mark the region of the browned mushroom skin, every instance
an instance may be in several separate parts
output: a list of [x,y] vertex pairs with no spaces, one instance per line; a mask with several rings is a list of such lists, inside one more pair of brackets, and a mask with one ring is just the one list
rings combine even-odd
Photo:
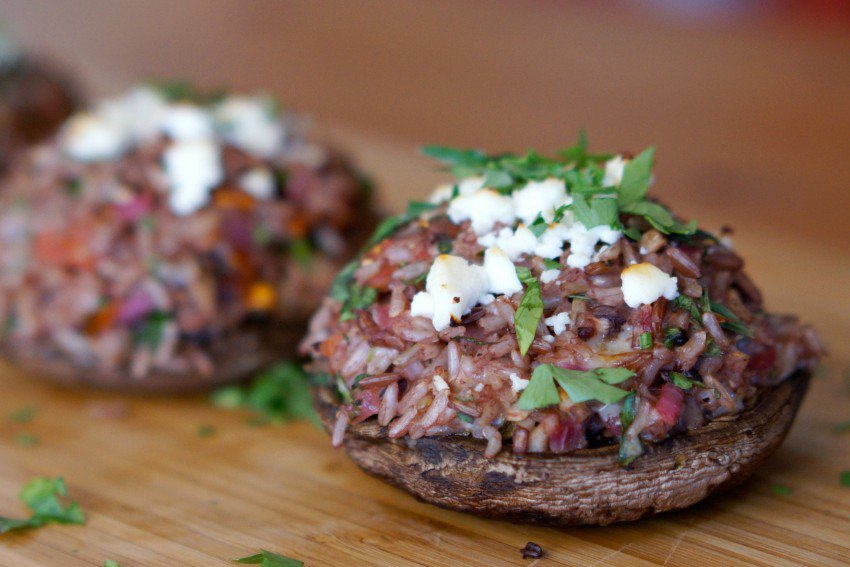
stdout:
[[[809,373],[799,372],[777,386],[763,390],[741,414],[647,446],[647,451],[627,468],[618,466],[617,446],[579,450],[569,454],[514,455],[505,449],[490,460],[483,457],[485,442],[467,437],[424,437],[415,441],[387,438],[387,430],[371,420],[350,427],[343,443],[347,453],[361,468],[427,502],[476,515],[525,523],[558,526],[601,525],[633,520],[663,512],[689,507],[715,492],[728,489],[744,481],[780,445],[791,426],[809,383]],[[338,403],[331,389],[318,389],[315,403],[326,429],[331,430]]]
[[63,386],[104,389],[137,394],[185,394],[206,391],[216,387],[246,380],[282,357],[294,354],[294,346],[302,333],[304,322],[294,321],[290,324],[246,324],[237,330],[216,338],[209,347],[209,355],[216,369],[209,376],[195,372],[177,372],[155,371],[138,380],[121,371],[107,372],[94,366],[87,367],[71,360],[52,343],[45,342],[34,344],[26,342],[12,343],[0,343],[0,356],[27,374],[45,379]]

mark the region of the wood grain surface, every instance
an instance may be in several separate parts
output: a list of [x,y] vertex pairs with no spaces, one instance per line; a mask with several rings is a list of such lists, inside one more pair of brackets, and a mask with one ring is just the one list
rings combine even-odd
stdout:
[[[850,488],[839,485],[839,472],[850,469],[850,434],[833,434],[833,425],[850,419],[850,258],[848,254],[850,193],[850,41],[845,22],[812,23],[746,16],[733,22],[650,15],[633,1],[628,11],[612,14],[593,3],[467,1],[399,2],[392,0],[303,2],[197,0],[100,3],[93,0],[5,0],[0,12],[23,42],[79,70],[95,92],[110,92],[148,76],[186,77],[206,84],[268,89],[336,126],[323,129],[326,137],[351,150],[380,183],[380,195],[388,210],[399,210],[409,198],[426,194],[442,177],[414,151],[418,143],[439,142],[518,150],[535,146],[547,151],[570,142],[579,126],[587,126],[595,149],[633,149],[659,144],[656,193],[710,230],[726,224],[736,227],[735,244],[772,310],[797,312],[819,329],[830,350],[785,444],[747,484],[689,510],[641,522],[594,529],[552,530],[488,521],[426,505],[364,474],[309,424],[257,428],[246,425],[247,415],[216,410],[204,398],[146,399],[56,388],[0,365],[0,516],[24,514],[16,492],[32,476],[61,475],[89,518],[85,526],[54,526],[0,537],[0,566],[96,566],[111,558],[123,565],[220,565],[263,548],[302,559],[309,565],[837,565],[850,563]],[[532,540],[547,551],[542,561],[521,560],[519,550]],[[38,409],[32,423],[12,423],[6,415],[30,404]],[[14,442],[21,432],[38,436],[39,444],[27,448]],[[199,426],[215,427],[211,437],[198,437]],[[790,487],[791,494],[776,494],[774,486]]]

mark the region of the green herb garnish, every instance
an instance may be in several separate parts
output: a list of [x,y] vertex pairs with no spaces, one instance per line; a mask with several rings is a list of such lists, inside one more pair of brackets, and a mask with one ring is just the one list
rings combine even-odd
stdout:
[[366,286],[362,286],[353,282],[349,285],[349,291],[348,298],[343,303],[340,314],[340,321],[347,321],[355,318],[354,311],[365,309],[372,305],[377,297],[377,289]]
[[789,487],[784,485],[776,484],[771,485],[771,490],[776,494],[782,496],[786,496],[792,494],[793,490]]
[[38,437],[34,435],[27,433],[18,433],[15,437],[15,443],[20,446],[29,447],[37,445],[40,441]]
[[838,434],[850,432],[850,420],[837,424],[833,428],[833,432]]
[[682,330],[676,327],[667,327],[664,332],[664,344],[667,349],[672,349],[682,343],[684,338]]
[[517,266],[516,271],[519,279],[525,287],[525,292],[515,313],[515,331],[521,355],[525,356],[535,337],[538,325],[543,313],[543,304],[542,295],[539,283],[528,268]]
[[204,424],[197,427],[196,436],[203,438],[211,437],[215,433],[216,429],[210,425]]
[[34,418],[37,410],[35,406],[24,406],[13,412],[9,415],[9,420],[15,423],[27,423],[31,422]]
[[846,487],[850,487],[850,470],[845,470],[840,473],[839,477],[839,481],[842,486]]
[[557,261],[549,259],[545,259],[543,260],[544,264],[544,267],[548,270],[557,269],[561,269],[561,264]]
[[639,345],[641,349],[648,349],[652,347],[653,341],[653,337],[651,332],[642,332],[639,337]]
[[13,530],[40,527],[48,523],[73,524],[83,524],[85,519],[82,511],[76,502],[72,502],[66,506],[61,503],[59,497],[67,496],[67,488],[64,480],[61,476],[54,479],[44,477],[34,479],[26,484],[20,492],[19,497],[32,512],[31,517],[23,520],[0,517],[0,534]]
[[309,240],[305,238],[298,238],[289,242],[289,252],[291,256],[302,268],[307,269],[311,266],[315,253],[314,249]]
[[276,423],[283,423],[295,420],[305,420],[310,421],[318,426],[320,421],[313,407],[308,377],[301,367],[291,362],[280,362],[259,375],[248,386],[230,386],[215,391],[211,398],[214,405],[226,409],[244,408],[250,410],[263,420]]
[[108,559],[104,561],[104,566],[102,567],[121,567],[119,563],[113,560]]
[[700,381],[691,379],[679,372],[670,372],[669,375],[671,382],[676,386],[684,390],[686,390],[696,386],[700,388],[706,388],[706,385]]
[[544,364],[535,368],[528,386],[518,401],[518,408],[526,410],[538,409],[559,403],[555,381],[559,384],[569,396],[572,402],[577,403],[594,400],[607,404],[615,403],[627,396],[629,392],[613,385],[621,383],[634,376],[634,372],[624,368],[600,368],[588,371],[567,370],[552,364]]
[[719,315],[723,318],[720,323],[723,328],[737,334],[749,337],[753,337],[753,332],[744,324],[742,320],[727,307],[719,303],[711,301],[709,304],[711,311]]
[[263,567],[303,567],[303,562],[298,560],[265,550],[261,550],[260,552],[254,555],[232,560],[233,562],[243,564],[254,564]]
[[151,350],[155,350],[161,342],[165,325],[172,317],[170,314],[160,311],[153,311],[147,317],[135,330],[133,337],[135,345],[148,347]]

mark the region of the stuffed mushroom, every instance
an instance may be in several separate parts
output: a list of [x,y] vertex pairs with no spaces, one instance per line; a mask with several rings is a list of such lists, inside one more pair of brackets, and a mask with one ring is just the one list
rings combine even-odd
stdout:
[[349,260],[369,231],[372,217],[366,181],[340,153],[309,140],[303,119],[280,111],[271,97],[230,94],[204,96],[185,88],[142,86],[70,117],[54,139],[15,161],[0,190],[0,314],[5,322],[0,347],[8,359],[40,374],[60,380],[142,391],[195,389],[242,378],[273,359],[293,351],[309,315],[339,267]]
[[477,151],[430,147],[425,152],[450,166],[458,181],[439,187],[428,202],[412,203],[407,213],[383,224],[362,256],[339,275],[330,295],[314,317],[301,351],[311,358],[311,371],[328,385],[319,388],[317,404],[336,446],[344,445],[361,467],[433,503],[478,514],[559,525],[605,524],[690,505],[716,489],[739,482],[778,445],[789,426],[823,349],[815,332],[792,316],[770,314],[726,234],[715,236],[681,220],[648,195],[654,150],[634,156],[589,154],[583,141],[551,158],[535,154],[490,156]]

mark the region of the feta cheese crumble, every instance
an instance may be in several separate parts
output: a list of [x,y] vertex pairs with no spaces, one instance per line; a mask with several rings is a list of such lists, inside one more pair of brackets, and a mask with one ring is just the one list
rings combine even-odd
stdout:
[[125,150],[126,141],[120,128],[99,116],[91,113],[79,113],[68,120],[64,125],[60,133],[60,142],[65,153],[74,160],[86,163],[102,162],[119,157]]
[[489,279],[489,292],[496,294],[512,295],[522,290],[522,285],[516,273],[516,267],[504,251],[497,247],[490,247],[485,252],[484,261],[483,265]]
[[481,266],[471,264],[461,257],[443,254],[434,261],[426,279],[426,291],[417,293],[411,304],[411,315],[431,318],[435,329],[440,331],[448,327],[452,320],[458,321],[476,305],[483,300],[488,293],[490,282],[485,269]]
[[570,323],[569,313],[565,312],[562,312],[544,319],[545,324],[553,329],[554,334],[558,335],[562,334]]
[[550,283],[558,279],[560,275],[560,269],[552,269],[550,270],[546,270],[541,273],[540,278],[540,282],[545,284]]
[[242,175],[239,179],[239,183],[242,189],[253,196],[258,199],[265,200],[270,199],[274,196],[276,185],[273,173],[268,168],[259,166],[251,169]]
[[471,220],[471,225],[476,234],[481,235],[488,233],[498,223],[512,225],[516,218],[512,199],[490,189],[482,189],[470,195],[461,195],[451,201],[448,208],[448,215],[452,222],[459,224],[467,220]]
[[515,392],[520,392],[526,389],[530,382],[530,380],[521,378],[515,373],[511,373],[509,376],[511,383],[512,390]]
[[604,174],[602,181],[602,186],[619,186],[622,181],[625,165],[629,162],[619,155],[606,162]]
[[562,180],[551,178],[538,182],[534,181],[530,182],[520,189],[513,192],[511,196],[516,213],[516,217],[525,224],[530,224],[536,220],[541,215],[544,221],[549,222],[553,220],[556,209],[563,205],[571,203],[572,199],[567,196],[565,185]]
[[176,215],[188,215],[200,209],[209,202],[211,190],[223,180],[224,172],[220,157],[220,148],[214,143],[207,140],[175,143],[166,149],[163,158],[165,173],[170,187],[169,204]]
[[644,262],[628,266],[621,274],[622,283],[621,288],[625,302],[630,308],[635,308],[645,304],[650,304],[663,297],[673,301],[679,294],[677,288],[678,281],[676,277],[670,276],[652,264]]
[[443,378],[438,374],[433,375],[432,383],[435,391],[437,393],[444,391],[449,390],[449,386]]

